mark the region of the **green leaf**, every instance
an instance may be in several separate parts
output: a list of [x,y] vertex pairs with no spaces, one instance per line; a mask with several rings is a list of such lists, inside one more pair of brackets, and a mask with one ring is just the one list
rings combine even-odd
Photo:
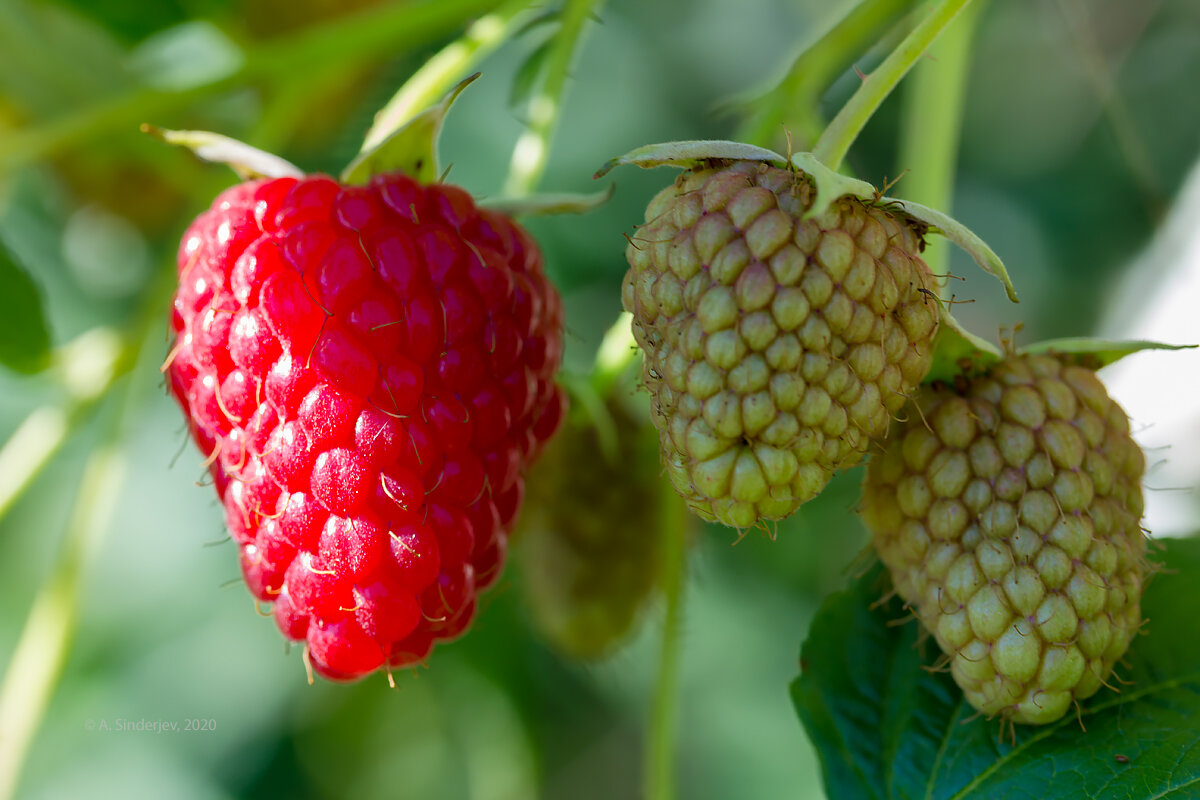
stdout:
[[930,226],[932,232],[938,233],[959,246],[969,254],[984,271],[1000,280],[1005,287],[1008,298],[1013,302],[1019,302],[1015,289],[1002,261],[992,249],[978,236],[961,223],[944,213],[910,201],[888,197],[880,198],[880,202],[896,207],[907,215]]
[[814,621],[802,650],[801,675],[792,685],[792,698],[823,764],[826,790],[830,798],[927,798],[931,800],[1030,798],[1132,800],[1194,798],[1200,788],[1200,728],[1194,723],[1200,712],[1200,638],[1195,635],[1195,610],[1200,604],[1200,539],[1163,540],[1163,571],[1148,584],[1141,607],[1149,621],[1118,669],[1124,681],[1120,693],[1106,688],[1086,702],[1079,718],[1072,715],[1045,727],[1017,726],[1014,744],[999,722],[977,718],[948,673],[928,671],[939,653],[932,638],[920,637],[917,622],[896,623],[907,615],[897,599],[873,607],[890,589],[884,569],[879,565],[827,600]]
[[514,34],[514,38],[520,37],[553,23],[560,22],[563,14],[562,4],[557,3],[544,8],[517,29]]
[[1074,356],[1094,369],[1109,365],[1129,355],[1146,350],[1179,350],[1195,348],[1196,344],[1175,345],[1143,340],[1122,341],[1090,338],[1067,338],[1043,341],[1017,350],[1022,354],[1052,353],[1062,355]]
[[27,271],[16,262],[7,247],[0,241],[0,295],[5,298],[3,313],[0,313],[0,364],[14,371],[29,374],[42,370],[49,362],[50,341],[39,293]]
[[553,36],[549,36],[532,50],[516,71],[510,91],[508,102],[509,108],[517,108],[528,102],[532,97],[542,75],[554,41]]
[[274,178],[290,176],[299,178],[304,176],[303,171],[283,158],[256,148],[235,139],[207,131],[163,129],[144,123],[140,130],[168,144],[184,147],[191,150],[199,159],[228,166],[243,180],[263,177]]
[[245,56],[240,47],[215,25],[205,20],[192,20],[157,32],[142,41],[130,55],[129,64],[145,85],[166,91],[182,91],[227,78],[237,72],[244,64]]
[[934,352],[931,368],[923,382],[930,383],[937,381],[952,383],[961,374],[980,371],[1001,360],[1004,356],[997,347],[968,331],[953,317],[947,305],[942,304],[940,325],[933,344]]
[[365,183],[374,175],[390,172],[402,172],[421,183],[433,183],[440,178],[436,149],[437,139],[445,117],[454,102],[466,87],[478,78],[481,73],[476,73],[462,81],[437,104],[407,121],[389,119],[387,124],[399,126],[381,139],[382,132],[373,127],[367,136],[366,142],[379,141],[379,145],[367,147],[342,171],[341,180],[345,183]]

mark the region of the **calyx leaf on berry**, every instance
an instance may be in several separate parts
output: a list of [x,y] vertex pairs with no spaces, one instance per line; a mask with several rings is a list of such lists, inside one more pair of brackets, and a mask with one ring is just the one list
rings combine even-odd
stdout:
[[816,190],[815,201],[805,214],[805,218],[820,215],[842,196],[853,196],[867,204],[880,206],[913,219],[933,233],[941,234],[967,252],[984,271],[1001,281],[1010,300],[1018,302],[1017,295],[1002,261],[983,240],[963,225],[946,214],[909,201],[884,196],[870,183],[843,175],[829,168],[811,153],[794,153],[789,159],[771,150],[748,144],[718,140],[693,140],[646,145],[605,163],[595,174],[595,178],[602,177],[616,166],[633,165],[645,168],[672,166],[687,169],[705,168],[723,162],[743,160],[758,161],[782,168],[794,167],[810,177]]
[[749,160],[766,162],[779,167],[786,166],[786,158],[771,150],[753,145],[721,140],[688,140],[647,145],[631,151],[622,156],[609,160],[592,176],[597,179],[602,177],[617,166],[633,165],[648,169],[663,166],[672,166],[687,169],[703,168],[715,161],[726,161]]
[[244,180],[257,178],[303,177],[303,171],[285,159],[229,137],[208,131],[163,129],[144,123],[140,130],[166,143],[187,148],[202,160],[227,165]]
[[392,116],[380,120],[392,130],[384,132],[377,126],[368,131],[363,150],[343,171],[340,177],[344,184],[366,183],[373,175],[399,171],[422,183],[435,183],[441,175],[437,159],[436,144],[445,116],[462,91],[479,77],[480,73],[475,73],[459,83],[437,104],[405,121]]
[[[934,354],[932,366],[924,382],[952,382],[958,375],[982,372],[1005,357],[1001,349],[965,329],[952,315],[947,307],[943,306],[939,331],[934,340]],[[1083,337],[1048,340],[1009,350],[1018,355],[1049,354],[1070,358],[1092,369],[1100,369],[1132,354],[1147,350],[1179,350],[1198,347],[1194,344],[1178,345],[1142,340],[1123,341]]]
[[1094,338],[1064,338],[1044,341],[1017,349],[1019,354],[1032,354],[1047,353],[1075,357],[1096,369],[1109,365],[1129,355],[1148,350],[1179,350],[1195,348],[1196,344],[1175,345],[1145,340],[1131,340],[1125,341]]
[[931,369],[923,382],[930,383],[937,381],[950,383],[960,374],[978,372],[1002,360],[1003,354],[999,348],[965,329],[953,316],[947,306],[942,305],[939,329],[933,341],[934,352]]

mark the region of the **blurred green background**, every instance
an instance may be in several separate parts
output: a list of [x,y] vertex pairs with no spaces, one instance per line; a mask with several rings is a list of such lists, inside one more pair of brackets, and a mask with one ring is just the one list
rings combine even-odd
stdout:
[[[559,658],[532,630],[515,569],[486,598],[470,636],[434,651],[428,670],[398,674],[393,692],[382,675],[352,686],[307,685],[298,651],[287,651],[272,621],[254,614],[212,488],[196,488],[203,469],[157,371],[167,351],[167,297],[178,236],[233,176],[137,133],[138,123],[215,130],[279,153],[310,171],[337,171],[354,155],[373,114],[426,58],[461,33],[466,16],[487,10],[487,2],[386,3],[379,0],[3,0],[0,4],[0,238],[34,276],[58,347],[93,329],[134,330],[147,312],[158,316],[132,370],[111,395],[92,405],[61,369],[25,378],[0,371],[0,440],[43,405],[80,407],[68,443],[0,522],[0,670],[5,671],[33,599],[59,554],[88,454],[107,441],[125,472],[100,493],[113,502],[109,519],[94,502],[85,509],[101,522],[81,579],[78,630],[56,692],[24,766],[18,797],[238,798],[623,798],[639,796],[643,735],[656,669],[660,608],[649,608],[634,640],[603,664],[582,665]],[[1023,322],[1022,342],[1120,328],[1108,310],[1117,287],[1135,296],[1143,284],[1125,279],[1200,154],[1200,3],[1195,0],[1003,0],[984,9],[973,54],[953,212],[1004,257],[1024,302],[1008,305],[999,286],[957,253],[952,260],[960,319],[984,337]],[[861,475],[852,470],[780,527],[776,542],[754,532],[735,547],[730,529],[704,529],[691,550],[682,637],[679,794],[681,798],[821,798],[819,767],[787,697],[800,644],[820,600],[860,567],[866,539],[853,514]],[[855,4],[817,0],[610,0],[576,60],[543,188],[554,191],[594,191],[591,173],[607,159],[650,141],[734,137],[740,118],[728,100],[769,88],[797,53]],[[615,172],[616,197],[595,213],[532,222],[568,308],[568,370],[585,371],[601,335],[619,311],[624,239],[670,172]],[[456,104],[441,141],[451,179],[481,197],[498,194],[524,120],[508,102],[516,73],[538,41],[536,33],[510,40],[482,63],[483,78]],[[898,174],[897,134],[905,85],[867,127],[848,161],[858,175],[878,184]],[[216,730],[167,733],[103,730],[139,721],[183,722],[211,719]],[[831,116],[860,81],[849,69],[824,97],[822,112]],[[1186,259],[1167,247],[1163,271]],[[419,14],[444,18],[440,25],[412,25]],[[854,59],[868,73],[881,51]]]

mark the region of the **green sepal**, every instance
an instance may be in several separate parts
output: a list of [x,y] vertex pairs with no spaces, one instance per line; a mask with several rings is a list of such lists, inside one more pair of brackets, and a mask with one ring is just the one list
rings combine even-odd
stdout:
[[931,368],[923,382],[928,383],[939,382],[952,383],[959,375],[979,373],[1004,358],[1000,349],[965,329],[953,316],[946,305],[941,305],[939,329],[933,341],[933,355]]
[[186,148],[202,160],[229,166],[243,180],[260,178],[303,177],[303,171],[285,159],[226,136],[208,131],[163,129],[147,124],[142,124],[142,131],[165,143]]
[[822,214],[829,209],[836,200],[844,196],[853,196],[868,202],[873,202],[881,198],[877,189],[870,183],[841,174],[829,168],[815,157],[811,152],[794,153],[790,163],[810,176],[816,188],[815,199],[802,218],[808,219]]
[[1001,281],[1008,297],[1013,303],[1020,302],[1002,259],[978,236],[961,223],[940,211],[906,200],[884,197],[879,202],[901,210],[905,215],[924,223],[929,226],[930,232],[939,234],[967,252],[984,271]]
[[437,139],[446,114],[464,89],[479,77],[480,73],[476,73],[458,84],[437,104],[406,121],[389,117],[387,123],[396,128],[385,136],[374,127],[368,133],[365,142],[380,142],[372,147],[365,146],[359,154],[341,173],[341,182],[349,184],[364,184],[374,175],[392,172],[401,172],[423,184],[435,183],[441,176],[436,153]]
[[[966,251],[984,271],[1001,281],[1010,300],[1017,303],[1018,297],[1003,262],[983,240],[963,225],[946,214],[909,201],[884,196],[870,183],[843,175],[829,168],[811,153],[803,152],[791,155],[790,165],[810,176],[816,189],[815,201],[805,213],[804,218],[819,216],[841,197],[852,196],[867,204],[884,208],[893,213],[900,213],[920,223],[931,232],[940,234]],[[771,150],[748,144],[721,140],[693,140],[646,145],[605,163],[595,174],[595,178],[602,177],[618,165],[633,165],[645,168],[672,166],[687,169],[703,168],[726,162],[742,160],[759,161],[783,168],[790,166],[788,159]]]
[[[935,337],[932,366],[923,383],[943,382],[952,383],[959,375],[979,374],[1006,357],[1000,349],[968,331],[943,306],[939,331]],[[1127,341],[1079,337],[1047,340],[1015,349],[1017,356],[1047,354],[1063,357],[1094,370],[1107,366],[1129,355],[1148,350],[1181,350],[1198,347],[1194,344],[1178,345],[1142,340]]]
[[883,206],[893,213],[897,211],[928,226],[930,232],[938,233],[967,252],[984,271],[1001,281],[1010,300],[1018,303],[1018,298],[1003,262],[985,242],[965,226],[944,213],[910,201],[883,196],[869,183],[842,175],[826,166],[811,153],[797,153],[792,156],[792,164],[812,177],[817,191],[813,206],[805,213],[805,218],[821,214],[840,197],[848,195],[854,196],[868,204]]
[[1093,369],[1099,369],[1132,354],[1148,350],[1180,350],[1196,348],[1196,344],[1176,345],[1144,340],[1131,340],[1125,341],[1094,338],[1064,338],[1043,341],[1017,349],[1018,354],[1027,355],[1048,353],[1073,358]]
[[593,193],[563,193],[532,195],[523,197],[498,197],[479,200],[476,205],[513,217],[541,216],[561,214],[579,214],[586,213],[602,205],[612,197],[615,190],[615,184],[611,184],[606,189]]
[[746,160],[766,162],[778,167],[785,167],[788,159],[771,150],[748,144],[721,140],[688,140],[647,145],[610,160],[597,170],[593,177],[599,179],[617,166],[632,165],[648,169],[663,166],[670,166],[688,169],[702,168],[714,162]]

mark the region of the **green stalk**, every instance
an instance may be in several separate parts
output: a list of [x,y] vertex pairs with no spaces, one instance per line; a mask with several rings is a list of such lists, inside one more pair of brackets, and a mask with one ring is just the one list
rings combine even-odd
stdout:
[[58,368],[73,399],[65,408],[38,411],[33,414],[58,414],[65,424],[40,437],[40,448],[13,436],[0,452],[0,461],[32,455],[38,459],[23,482],[0,487],[0,516],[102,399],[111,395],[119,384],[124,390],[100,445],[90,454],[77,492],[61,550],[49,577],[38,591],[0,689],[0,800],[13,798],[24,761],[57,684],[74,635],[81,582],[99,540],[108,525],[124,473],[125,459],[121,444],[136,415],[136,373],[123,382],[119,381],[137,364],[151,331],[162,323],[166,299],[176,278],[173,270],[163,270],[145,292],[141,307],[123,337],[105,329],[88,333],[64,347]]
[[869,119],[899,82],[938,36],[971,0],[938,0],[927,15],[862,83],[858,89],[825,130],[813,148],[813,154],[830,168],[836,170],[840,167],[849,149]]
[[831,29],[800,54],[780,83],[765,95],[752,102],[753,113],[740,127],[733,139],[767,147],[785,127],[794,135],[801,149],[816,141],[821,132],[822,122],[818,106],[820,99],[840,74],[850,66],[858,56],[869,49],[916,5],[916,0],[865,0],[856,6]]
[[[0,448],[0,520],[6,515],[67,441],[92,415],[99,403],[110,393],[118,379],[132,368],[152,330],[164,323],[167,304],[176,282],[174,268],[166,268],[159,273],[152,285],[148,287],[139,312],[125,331],[118,333],[107,328],[94,329],[58,349],[54,356],[54,370],[68,392],[64,403],[36,408]],[[286,93],[272,99],[251,137],[271,148],[286,136],[278,117],[291,118],[289,97]],[[204,186],[192,186],[198,196],[210,196],[225,183],[215,171]]]
[[120,425],[114,425],[105,444],[89,457],[68,524],[63,548],[53,572],[36,597],[0,689],[0,800],[14,798],[26,754],[38,729],[65,663],[77,621],[81,579],[99,538],[109,523],[124,472],[125,461],[120,445]]
[[414,50],[453,31],[466,20],[491,11],[499,4],[496,0],[427,0],[419,3],[386,4],[331,22],[325,22],[273,41],[256,43],[248,49],[242,67],[233,73],[182,91],[138,89],[106,99],[32,128],[11,132],[0,143],[0,174],[34,160],[53,154],[72,144],[113,130],[134,129],[138,124],[185,107],[209,95],[239,88],[255,80],[277,81],[291,79],[299,72],[319,72],[331,66],[370,62],[395,53]]
[[551,45],[544,71],[544,78],[540,89],[532,98],[528,107],[528,129],[519,137],[514,149],[503,194],[510,197],[521,197],[531,194],[539,182],[545,170],[552,138],[558,123],[568,78],[587,19],[597,14],[603,0],[567,0],[562,13],[561,27]]
[[[970,58],[978,19],[985,3],[980,2],[966,10],[930,49],[930,58],[917,65],[905,90],[897,175],[903,175],[898,194],[905,198],[949,213],[953,203],[953,189],[959,149],[962,116],[970,67]],[[923,257],[935,276],[945,276],[951,245],[939,236],[927,241]],[[943,285],[945,277],[938,277]]]
[[18,427],[0,449],[0,520],[4,517],[16,501],[28,488],[61,448],[72,432],[83,424],[117,379],[129,369],[132,363],[133,349],[112,331],[102,328],[90,332],[60,349],[55,356],[56,366],[68,388],[68,399],[63,405],[48,405],[35,409]]
[[661,648],[646,746],[645,763],[645,797],[649,800],[673,800],[676,796],[676,753],[679,705],[678,679],[680,655],[680,629],[685,578],[686,540],[690,520],[688,511],[668,480],[662,480],[660,489],[665,537],[661,581],[666,602],[661,641]]
[[532,0],[516,0],[506,4],[471,24],[462,37],[448,45],[432,57],[406,81],[404,85],[377,114],[372,129],[362,147],[363,151],[369,150],[382,142],[392,132],[405,122],[436,103],[476,65],[512,36],[526,20]]

